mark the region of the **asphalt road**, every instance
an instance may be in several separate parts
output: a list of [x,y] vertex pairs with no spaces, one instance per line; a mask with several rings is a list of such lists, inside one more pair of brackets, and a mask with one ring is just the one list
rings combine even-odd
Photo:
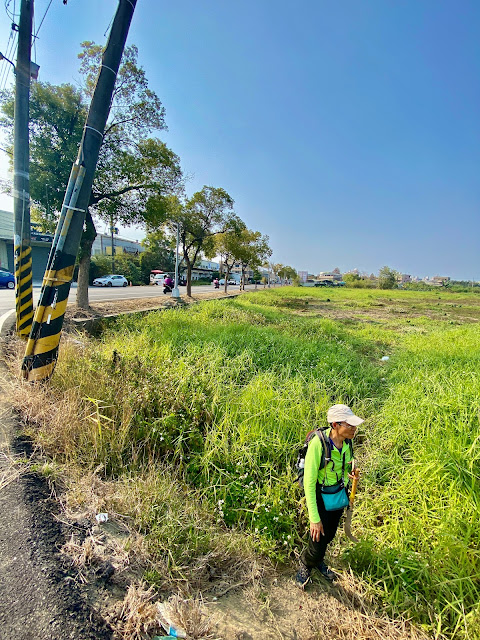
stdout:
[[[90,303],[105,301],[152,297],[166,297],[170,294],[163,294],[163,287],[155,285],[146,286],[128,287],[114,287],[110,288],[102,287],[89,287],[89,297]],[[0,317],[9,311],[15,308],[15,299],[14,290],[0,289]],[[200,293],[214,290],[213,285],[192,286],[192,293]],[[76,300],[76,288],[74,285],[70,291],[69,304],[75,304]],[[34,286],[34,304],[37,304],[40,292],[40,286]],[[228,291],[238,291],[238,286],[228,286]],[[186,294],[186,287],[179,287],[180,295]],[[253,290],[255,285],[250,285],[245,288]]]

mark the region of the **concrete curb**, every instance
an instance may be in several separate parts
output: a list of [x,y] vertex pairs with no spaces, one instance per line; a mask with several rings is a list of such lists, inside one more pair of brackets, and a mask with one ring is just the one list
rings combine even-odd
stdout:
[[1,316],[0,317],[0,337],[3,338],[8,336],[15,329],[16,321],[15,309],[11,309]]

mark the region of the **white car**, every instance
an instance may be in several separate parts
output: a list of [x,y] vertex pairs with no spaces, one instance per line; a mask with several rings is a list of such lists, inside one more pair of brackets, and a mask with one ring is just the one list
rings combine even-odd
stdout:
[[125,287],[128,285],[128,281],[124,276],[120,275],[109,275],[97,278],[93,281],[93,286],[113,287],[111,286]]

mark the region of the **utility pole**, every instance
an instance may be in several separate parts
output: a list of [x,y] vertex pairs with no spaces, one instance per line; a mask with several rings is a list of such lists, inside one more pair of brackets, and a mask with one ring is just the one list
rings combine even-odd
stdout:
[[117,74],[133,14],[137,0],[120,0],[103,55],[99,74],[93,95],[77,158],[72,168],[45,273],[40,296],[22,365],[23,376],[26,380],[34,382],[47,380],[53,373],[57,358],[61,332],[76,260],[100,149],[108,116]]
[[111,260],[112,268],[112,274],[116,273],[115,272],[115,268],[114,247],[114,227],[113,216],[111,216],[110,219],[111,244],[111,252],[112,256]]
[[30,221],[29,166],[29,105],[31,62],[31,47],[33,12],[33,0],[21,0],[20,19],[18,34],[18,51],[15,72],[14,143],[14,258],[16,313],[16,330],[19,335],[26,338],[30,332],[33,316],[32,271]]

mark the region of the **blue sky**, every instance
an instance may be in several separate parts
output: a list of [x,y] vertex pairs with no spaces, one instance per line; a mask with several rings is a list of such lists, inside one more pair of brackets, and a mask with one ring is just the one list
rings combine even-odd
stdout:
[[[139,46],[139,57],[151,85],[164,104],[169,131],[159,134],[180,157],[185,173],[192,176],[186,187],[190,194],[206,184],[225,188],[235,200],[237,212],[250,228],[269,234],[275,261],[315,273],[335,268],[376,272],[384,265],[418,276],[448,275],[458,279],[480,279],[478,252],[480,195],[480,2],[472,0],[367,0],[317,1],[248,0],[238,3],[217,0],[164,2],[160,0],[138,0],[128,42]],[[53,0],[37,39],[36,54],[41,80],[57,83],[78,81],[76,56],[81,40],[105,41],[105,33],[118,2],[109,0]],[[5,53],[9,33],[8,20],[1,17],[0,50]],[[50,0],[36,0],[37,27]],[[142,232],[130,229],[122,235],[139,238]],[[5,176],[6,164],[2,157],[1,176]]]

